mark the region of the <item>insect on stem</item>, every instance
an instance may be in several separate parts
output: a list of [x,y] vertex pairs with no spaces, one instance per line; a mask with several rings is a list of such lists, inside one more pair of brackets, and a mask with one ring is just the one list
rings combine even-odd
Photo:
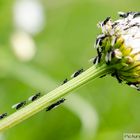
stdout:
[[63,98],[59,100],[48,107],[47,107],[46,111],[49,111],[61,104],[67,99],[65,99]]
[[11,107],[14,108],[17,110],[23,107],[26,103],[26,101],[22,101],[22,102],[16,104]]
[[30,101],[34,101],[38,99],[41,95],[41,93],[36,93],[38,94],[33,95],[27,99]]
[[0,115],[0,120],[4,118],[9,114],[6,113],[4,113]]

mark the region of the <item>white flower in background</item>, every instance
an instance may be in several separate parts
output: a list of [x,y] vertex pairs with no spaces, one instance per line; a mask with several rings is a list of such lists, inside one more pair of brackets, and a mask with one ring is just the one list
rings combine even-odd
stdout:
[[96,64],[101,63],[106,63],[107,65],[112,67],[112,71],[110,72],[113,76],[117,78],[119,82],[125,81],[128,85],[132,86],[140,90],[140,12],[129,12],[125,13],[123,12],[119,12],[119,16],[122,18],[113,22],[110,17],[107,17],[104,21],[99,23],[98,25],[101,29],[101,34],[97,37],[96,41],[96,45],[98,56],[94,59],[94,63]]
[[31,60],[34,56],[36,52],[36,50],[35,43],[30,35],[26,33],[22,32],[16,32],[11,36],[11,40],[12,48],[15,54],[19,59],[23,61],[27,61]]
[[18,0],[15,2],[14,9],[14,22],[16,29],[17,27],[19,31],[20,30],[24,31],[28,33],[35,34],[39,32],[43,29],[44,25],[44,13],[43,8],[41,4],[38,0]]
[[35,42],[32,37],[32,35],[34,35],[38,33],[43,29],[44,25],[44,14],[43,7],[40,1],[38,0],[16,0],[15,3],[13,10],[15,12],[13,12],[15,31],[11,36],[11,42],[12,48],[15,54],[20,60],[25,61],[30,61],[35,55],[36,51],[36,47]]

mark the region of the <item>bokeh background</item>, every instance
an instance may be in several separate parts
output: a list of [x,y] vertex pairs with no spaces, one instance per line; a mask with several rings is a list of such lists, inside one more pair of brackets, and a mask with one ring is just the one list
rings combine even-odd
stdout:
[[[86,69],[92,65],[88,60],[97,53],[93,47],[97,34],[99,34],[99,30],[97,27],[97,22],[104,20],[107,16],[111,16],[114,20],[118,18],[117,11],[139,11],[140,5],[140,0],[119,0],[115,1],[111,0],[0,0],[0,113],[7,112],[10,114],[15,111],[11,108],[12,105],[27,98],[35,93],[40,92],[44,94],[59,86],[66,77],[69,78],[74,71],[82,67]],[[121,140],[125,132],[135,133],[140,132],[140,95],[138,91],[123,84],[118,84],[117,80],[109,76],[93,81],[72,93],[67,98],[66,103],[49,112],[42,111],[36,115],[20,124],[0,134],[0,140],[73,140]]]

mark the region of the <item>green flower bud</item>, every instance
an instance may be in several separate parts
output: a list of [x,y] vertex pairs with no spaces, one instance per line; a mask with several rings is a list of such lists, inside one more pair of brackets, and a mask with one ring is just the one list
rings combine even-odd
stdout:
[[140,85],[140,12],[129,12],[127,13],[119,12],[120,19],[115,21],[112,21],[110,17],[108,17],[103,21],[98,24],[98,26],[101,30],[101,34],[97,37],[95,46],[97,50],[98,55],[94,61],[95,64],[102,63],[107,63],[105,64],[112,67],[112,76],[116,77],[120,83],[121,82],[123,81],[129,85],[130,85],[139,89]]

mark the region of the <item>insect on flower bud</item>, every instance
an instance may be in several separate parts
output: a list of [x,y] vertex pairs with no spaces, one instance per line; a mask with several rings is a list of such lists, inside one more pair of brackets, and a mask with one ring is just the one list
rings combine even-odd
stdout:
[[116,20],[117,21],[112,21],[110,17],[108,17],[103,21],[98,24],[98,26],[101,30],[101,34],[97,36],[95,48],[97,49],[97,57],[100,57],[100,62],[97,63],[107,63],[105,64],[112,67],[112,76],[116,77],[119,81],[123,81],[132,87],[136,87],[139,91],[140,87],[140,12],[129,12],[125,13],[123,12],[119,12],[120,19]]

